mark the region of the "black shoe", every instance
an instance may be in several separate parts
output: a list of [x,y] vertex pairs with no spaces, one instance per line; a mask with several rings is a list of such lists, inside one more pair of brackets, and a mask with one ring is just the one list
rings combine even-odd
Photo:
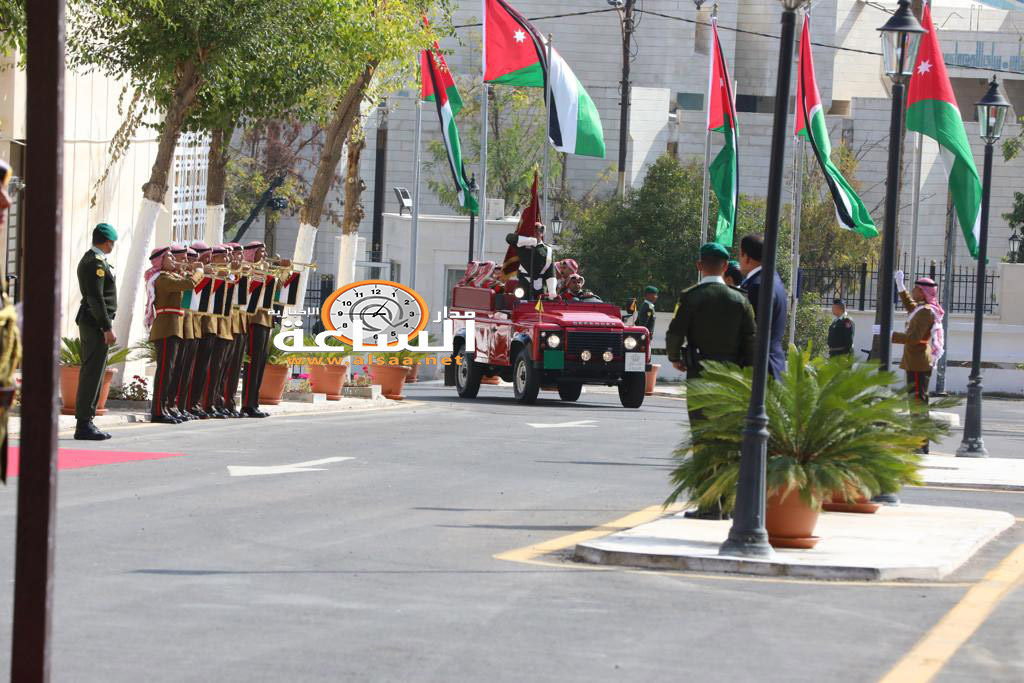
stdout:
[[716,509],[697,509],[695,510],[687,510],[684,514],[684,518],[706,520],[721,520],[730,519],[730,515],[727,513],[723,513]]
[[268,414],[253,408],[243,408],[242,412],[245,416],[253,418],[264,418],[268,416]]
[[74,440],[92,440],[97,441],[109,439],[110,435],[98,430],[91,420],[86,421],[78,421],[74,435]]
[[164,415],[160,416],[151,416],[151,422],[159,424],[179,424],[180,421],[177,419],[168,415]]
[[245,416],[237,410],[235,409],[231,409],[227,412],[231,418],[240,418]]

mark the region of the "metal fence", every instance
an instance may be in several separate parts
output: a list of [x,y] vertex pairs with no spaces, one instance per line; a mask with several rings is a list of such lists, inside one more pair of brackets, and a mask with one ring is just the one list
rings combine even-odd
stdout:
[[[310,277],[303,306],[306,311],[319,311],[323,303],[334,290],[334,277],[330,275],[314,275]],[[314,335],[325,330],[320,316],[311,314],[303,317],[304,333]]]
[[[809,301],[824,306],[831,305],[834,298],[842,298],[849,309],[870,310],[876,309],[878,294],[878,268],[876,263],[862,262],[859,267],[835,268],[801,268],[798,279],[798,295],[802,301]],[[918,277],[930,277],[938,283],[940,301],[948,313],[973,313],[976,293],[976,269],[975,265],[955,266],[950,272],[952,295],[949,301],[945,301],[946,272],[939,263],[919,258],[915,268],[909,268],[908,259],[905,255],[896,268],[907,273],[908,288]],[[997,288],[998,275],[996,269],[986,269],[986,296],[984,313],[991,314],[998,311]]]

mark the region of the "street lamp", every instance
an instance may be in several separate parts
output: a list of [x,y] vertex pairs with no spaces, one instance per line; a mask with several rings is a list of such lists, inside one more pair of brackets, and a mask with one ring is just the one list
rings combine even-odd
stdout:
[[1022,240],[1020,236],[1018,236],[1016,230],[1013,230],[1009,239],[1009,244],[1010,250],[1008,255],[1010,263],[1017,263],[1018,261],[1020,246]]
[[879,276],[880,344],[879,356],[882,371],[889,371],[891,362],[891,342],[893,323],[893,294],[899,194],[899,181],[902,148],[901,139],[905,93],[905,81],[912,73],[921,36],[924,30],[910,9],[908,0],[900,0],[898,9],[883,26],[878,29],[881,33],[884,71],[893,82],[885,211],[885,223]]
[[796,17],[796,11],[805,0],[782,0],[781,33],[768,181],[762,273],[762,286],[759,293],[758,310],[761,317],[757,333],[751,396],[745,423],[733,521],[728,537],[719,550],[720,555],[770,557],[773,553],[764,524],[765,514],[767,443],[769,438],[768,419],[765,409],[773,300],[782,185]]
[[556,240],[560,236],[562,229],[562,221],[559,215],[556,213],[551,222],[552,234]]
[[976,105],[979,120],[980,136],[985,144],[980,227],[976,275],[976,290],[972,360],[971,371],[968,383],[968,393],[963,438],[956,455],[960,457],[987,457],[988,453],[984,446],[981,425],[982,391],[981,362],[981,351],[985,295],[989,208],[994,143],[1000,138],[1009,104],[1000,91],[994,75],[987,91]]

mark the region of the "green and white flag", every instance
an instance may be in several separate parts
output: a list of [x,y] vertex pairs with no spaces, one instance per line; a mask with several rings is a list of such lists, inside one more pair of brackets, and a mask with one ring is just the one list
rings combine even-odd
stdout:
[[837,220],[843,228],[854,231],[867,238],[877,237],[879,233],[864,203],[831,160],[831,145],[820,96],[816,83],[810,39],[809,16],[805,16],[800,48],[800,57],[796,101],[795,134],[807,139],[822,171],[835,206]]
[[970,145],[945,66],[941,49],[932,21],[929,7],[926,3],[921,23],[927,34],[922,36],[914,71],[908,85],[906,128],[932,138],[939,144],[940,154],[948,176],[948,185],[959,222],[971,255],[977,259],[980,234],[980,211],[982,188]]

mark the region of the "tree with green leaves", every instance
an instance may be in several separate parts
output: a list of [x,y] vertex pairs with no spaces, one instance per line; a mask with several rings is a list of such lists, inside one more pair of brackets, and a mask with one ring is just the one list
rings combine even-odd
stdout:
[[24,58],[26,45],[27,29],[26,4],[25,0],[0,0],[0,54],[10,54],[16,51]]

